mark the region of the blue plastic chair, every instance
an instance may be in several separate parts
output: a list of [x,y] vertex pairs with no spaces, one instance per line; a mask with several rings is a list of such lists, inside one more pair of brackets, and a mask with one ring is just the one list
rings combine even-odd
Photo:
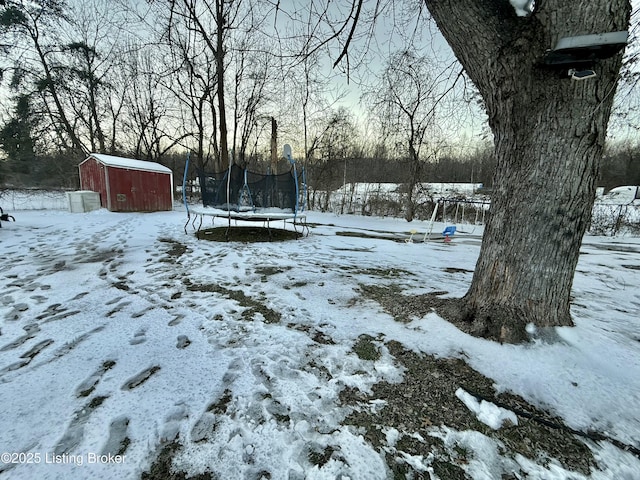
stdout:
[[442,233],[443,237],[450,237],[454,235],[456,231],[456,226],[447,226]]

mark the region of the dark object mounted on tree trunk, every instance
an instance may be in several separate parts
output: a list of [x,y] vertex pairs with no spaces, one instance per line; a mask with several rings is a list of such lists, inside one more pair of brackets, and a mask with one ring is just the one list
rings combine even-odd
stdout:
[[560,66],[563,68],[569,68],[581,66],[591,65],[597,60],[609,58],[621,51],[627,45],[628,31],[608,32],[607,33],[584,35],[572,37],[564,37],[559,40],[555,48],[547,52],[544,59],[545,64],[551,66]]
[[561,38],[554,49],[547,51],[543,63],[548,67],[560,69],[574,80],[585,80],[596,76],[593,66],[596,61],[612,57],[621,51],[627,44],[628,36],[628,31],[619,31],[604,33]]

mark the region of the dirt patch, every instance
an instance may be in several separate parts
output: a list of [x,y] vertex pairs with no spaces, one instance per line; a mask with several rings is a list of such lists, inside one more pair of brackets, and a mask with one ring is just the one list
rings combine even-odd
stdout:
[[474,273],[472,272],[474,271],[461,268],[448,267],[443,269],[446,273]]
[[[398,384],[383,382],[374,385],[370,396],[355,388],[346,387],[339,395],[342,404],[354,408],[341,424],[355,429],[375,448],[383,455],[394,479],[427,478],[414,460],[419,458],[430,467],[439,478],[450,480],[467,480],[471,478],[465,471],[465,467],[478,453],[464,443],[463,437],[445,442],[443,438],[446,432],[475,432],[495,440],[497,452],[502,458],[513,459],[521,455],[540,465],[551,465],[556,462],[567,470],[588,476],[597,466],[591,452],[582,439],[563,427],[561,420],[529,404],[522,398],[509,393],[496,394],[491,380],[469,367],[462,359],[440,358],[407,350],[399,342],[393,341],[383,344],[405,371],[403,382]],[[473,395],[509,409],[518,415],[518,425],[507,423],[497,431],[481,422],[456,396],[457,388],[462,388]],[[172,469],[172,458],[182,445],[175,442],[163,446],[149,471],[142,474],[142,479],[181,479],[188,478],[207,479],[216,478],[214,474],[207,473],[194,477],[186,477],[184,472],[177,472]],[[360,358],[374,361],[380,357],[381,340],[362,334],[353,347]],[[309,444],[307,457],[311,463],[320,467],[340,456],[335,447]],[[501,462],[504,470],[499,478],[506,479],[524,478],[526,474],[518,470],[516,460]],[[207,410],[218,414],[226,412],[232,394],[226,390],[220,399],[210,405]],[[390,440],[389,431],[396,431],[395,440]]]
[[511,343],[518,344],[530,341],[530,337],[525,328],[524,324],[506,323],[503,319],[520,318],[519,312],[506,308],[497,313],[493,310],[493,316],[481,310],[471,311],[461,298],[441,298],[449,292],[437,291],[419,295],[404,295],[402,287],[398,285],[360,285],[359,289],[363,297],[373,300],[379,303],[387,313],[393,316],[396,321],[407,322],[423,317],[431,312],[435,312],[462,331],[471,335],[503,343]]
[[367,275],[376,278],[385,278],[394,279],[403,278],[416,275],[414,273],[407,270],[391,268],[381,268],[375,267],[365,268],[354,266],[340,266],[339,269],[353,275]]
[[141,480],[187,480],[211,480],[216,478],[207,473],[189,477],[183,472],[176,472],[172,467],[172,461],[175,454],[182,446],[177,442],[172,442],[163,446],[155,460],[148,471],[141,474]]
[[196,237],[201,240],[205,240],[221,242],[225,242],[229,241],[246,243],[280,241],[293,240],[302,237],[302,233],[278,228],[250,227],[243,227],[233,226],[229,228],[225,227],[216,227],[199,230],[196,233]]
[[283,267],[277,266],[279,267],[271,266],[257,266],[255,269],[255,273],[261,276],[261,282],[265,283],[268,281],[268,277],[271,276],[283,273],[291,269],[293,267]]
[[[402,384],[381,383],[374,385],[371,397],[353,389],[344,389],[340,396],[342,403],[356,407],[356,411],[347,417],[343,423],[364,430],[364,436],[371,444],[385,453],[387,464],[396,478],[419,478],[420,473],[406,459],[412,456],[432,457],[431,465],[441,478],[469,478],[460,466],[471,460],[473,453],[463,445],[445,445],[441,438],[442,426],[459,431],[473,430],[496,440],[501,446],[501,455],[513,458],[519,454],[544,465],[555,459],[566,469],[587,475],[595,463],[589,448],[573,434],[564,430],[550,427],[534,419],[541,419],[551,424],[563,425],[561,421],[535,408],[518,396],[504,393],[496,396],[491,380],[472,369],[461,359],[440,359],[406,350],[397,342],[388,342],[387,346],[390,352],[406,370]],[[519,417],[518,425],[503,426],[500,430],[494,430],[477,420],[474,415],[454,394],[459,387],[471,393],[528,414],[530,418]],[[390,427],[400,432],[396,445],[389,445],[386,433]],[[371,409],[371,399],[384,402],[382,408]],[[504,471],[505,476],[516,472]]]
[[194,284],[186,280],[187,290],[199,292],[212,292],[217,293],[225,297],[236,301],[241,306],[246,308],[242,313],[242,318],[249,320],[253,320],[256,313],[262,314],[265,323],[278,323],[282,315],[278,312],[269,308],[262,303],[247,296],[242,291],[229,289],[217,284]]
[[232,399],[232,394],[229,389],[225,389],[222,396],[215,402],[211,404],[207,407],[207,411],[218,415],[226,413],[228,406]]
[[375,361],[381,358],[381,354],[378,347],[374,341],[375,339],[368,335],[361,335],[358,340],[354,345],[353,349],[356,354],[360,359],[367,360]]
[[434,306],[437,302],[438,296],[448,292],[437,291],[422,295],[402,295],[403,287],[395,284],[385,285],[368,285],[360,284],[359,289],[362,296],[380,304],[386,312],[393,316],[396,321],[406,323],[410,322],[416,318],[420,318],[434,310]]
[[187,251],[187,246],[175,240],[168,238],[160,238],[159,241],[164,243],[169,244],[169,249],[165,252],[168,256],[168,258],[159,259],[164,262],[172,262],[178,258],[182,255]]

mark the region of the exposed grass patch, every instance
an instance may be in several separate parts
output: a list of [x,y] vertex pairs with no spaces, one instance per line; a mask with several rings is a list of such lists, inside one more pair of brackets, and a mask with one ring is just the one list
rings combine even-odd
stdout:
[[356,266],[340,266],[341,271],[345,271],[355,275],[367,275],[373,277],[387,279],[396,279],[415,275],[414,273],[407,270],[394,268],[382,268],[374,267],[364,268]]
[[369,285],[359,284],[359,290],[362,296],[368,299],[375,301],[381,305],[385,311],[391,315],[396,321],[406,323],[410,322],[416,318],[420,318],[433,311],[433,299],[440,295],[446,294],[448,292],[436,291],[421,295],[403,295],[403,287],[397,284],[383,285]]
[[361,335],[358,339],[358,341],[354,344],[353,349],[356,354],[360,359],[367,360],[375,361],[380,359],[381,355],[378,346],[374,342],[374,338],[368,335]]
[[143,480],[208,480],[216,479],[211,474],[207,473],[187,477],[186,473],[173,470],[172,462],[174,455],[183,447],[176,441],[167,444],[163,446],[155,460],[152,464],[149,470],[142,473],[140,478]]
[[328,446],[321,450],[320,449],[316,450],[311,450],[308,455],[308,458],[311,463],[320,467],[324,466],[331,458],[335,450],[332,446]]
[[225,389],[222,396],[217,401],[213,403],[207,408],[207,412],[213,413],[217,415],[224,414],[227,410],[227,408],[232,399],[232,395],[230,389]]
[[210,292],[217,293],[227,298],[234,300],[241,306],[246,308],[241,315],[243,319],[253,320],[256,313],[260,313],[263,317],[266,324],[279,323],[282,315],[278,312],[269,308],[259,301],[245,295],[243,291],[229,289],[217,284],[195,284],[188,281],[184,281],[188,291],[205,292]]
[[265,283],[268,281],[268,277],[279,274],[283,273],[293,268],[289,266],[259,266],[255,268],[255,273],[261,276],[261,282]]
[[158,240],[164,243],[169,244],[169,249],[165,252],[169,258],[160,259],[160,261],[165,262],[171,262],[178,258],[182,255],[187,251],[187,246],[175,240],[168,238],[159,238]]
[[[460,431],[475,430],[505,445],[503,455],[513,457],[520,454],[537,462],[557,460],[565,469],[587,475],[595,464],[590,449],[571,432],[551,427],[531,418],[519,417],[519,425],[494,430],[479,421],[455,395],[455,391],[461,387],[470,392],[475,392],[498,403],[511,406],[513,410],[528,412],[531,416],[561,425],[562,421],[532,406],[520,397],[507,393],[495,394],[492,380],[472,369],[462,360],[421,355],[405,349],[397,342],[392,341],[386,344],[390,352],[406,370],[403,382],[399,384],[379,383],[374,385],[371,397],[346,389],[339,396],[343,403],[359,407],[345,419],[344,424],[350,424],[364,430],[364,437],[377,448],[386,451],[387,463],[394,473],[395,478],[420,474],[403,458],[403,453],[412,456],[432,454],[432,467],[440,473],[440,478],[468,478],[461,466],[471,460],[473,453],[463,445],[445,446],[440,438],[433,436],[443,426]],[[400,438],[394,447],[388,446],[384,427],[391,427],[400,431]],[[372,410],[368,406],[370,398],[386,401],[383,408]]]
[[246,226],[246,227],[233,226],[229,228],[225,227],[213,227],[196,231],[196,237],[201,240],[224,242],[230,241],[246,243],[280,241],[294,240],[300,238],[303,234],[298,232],[279,228],[272,228],[268,229],[263,227]]

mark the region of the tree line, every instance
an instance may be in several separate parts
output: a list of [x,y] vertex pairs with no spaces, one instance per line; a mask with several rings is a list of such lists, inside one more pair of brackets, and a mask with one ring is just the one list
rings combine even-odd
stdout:
[[[0,80],[6,89],[0,114],[0,181],[12,185],[78,187],[77,165],[90,151],[156,161],[180,172],[188,150],[199,169],[224,169],[232,156],[236,163],[258,169],[277,168],[279,142],[284,138],[297,144],[298,159],[304,162],[310,183],[322,190],[336,189],[345,182],[389,182],[414,184],[418,182],[476,182],[491,188],[495,164],[489,143],[471,139],[463,152],[450,133],[472,116],[481,117],[477,93],[453,58],[426,53],[416,38],[404,38],[403,47],[387,54],[372,81],[364,82],[360,116],[340,105],[341,92],[336,90],[326,63],[332,52],[319,41],[330,36],[310,32],[332,18],[281,10],[270,1],[166,0],[137,4],[133,2],[41,0],[29,2],[7,0],[0,5],[0,48],[6,57],[0,65]],[[603,164],[600,183],[609,187],[637,178],[636,146],[622,146],[609,153]],[[406,27],[412,14],[410,9],[397,25]]]

